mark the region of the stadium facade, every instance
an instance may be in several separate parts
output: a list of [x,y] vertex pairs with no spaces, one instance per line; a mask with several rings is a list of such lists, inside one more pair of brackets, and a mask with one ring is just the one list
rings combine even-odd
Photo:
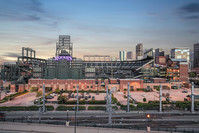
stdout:
[[56,44],[56,48],[55,57],[47,59],[36,58],[36,51],[30,48],[22,48],[22,56],[18,57],[17,62],[13,63],[5,63],[1,65],[1,79],[5,81],[11,81],[15,84],[24,84],[28,83],[28,80],[32,78],[35,79],[108,79],[113,78],[117,79],[117,78],[121,79],[132,78],[140,77],[140,69],[146,65],[153,64],[154,60],[153,58],[148,57],[144,59],[140,60],[130,61],[121,61],[99,60],[84,60],[73,57],[73,42],[72,44],[69,35],[60,35],[57,43]]

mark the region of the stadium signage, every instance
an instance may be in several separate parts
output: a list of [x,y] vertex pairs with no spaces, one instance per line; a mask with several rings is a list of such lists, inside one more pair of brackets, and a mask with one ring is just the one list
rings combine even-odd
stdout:
[[72,57],[70,56],[56,56],[55,59],[56,61],[61,60],[63,60],[72,61]]

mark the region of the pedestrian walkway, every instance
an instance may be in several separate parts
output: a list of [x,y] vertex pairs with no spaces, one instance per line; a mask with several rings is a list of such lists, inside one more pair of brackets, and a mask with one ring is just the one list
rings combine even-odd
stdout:
[[[74,127],[67,127],[60,125],[51,125],[39,124],[21,123],[14,123],[4,122],[0,122],[0,131],[4,130],[5,131],[15,131],[20,132],[18,131],[25,132],[32,132],[49,133],[73,133],[74,131]],[[118,129],[106,128],[102,128],[84,127],[77,127],[76,132],[77,133],[146,133],[146,131],[134,130]],[[166,132],[162,132],[154,131],[150,133],[164,133]]]

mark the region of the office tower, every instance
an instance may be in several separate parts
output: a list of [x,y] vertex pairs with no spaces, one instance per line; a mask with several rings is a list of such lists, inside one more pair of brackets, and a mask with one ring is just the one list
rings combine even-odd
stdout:
[[199,67],[199,43],[195,44],[194,45],[194,68],[195,68]]
[[190,66],[191,64],[190,68],[193,69],[194,67],[194,52],[192,50],[190,53]]
[[133,60],[133,52],[132,51],[128,51],[127,54],[127,60]]
[[143,58],[143,44],[140,43],[136,45],[136,59],[139,60]]
[[126,51],[119,51],[119,55],[120,61],[125,61],[127,59],[126,56]]
[[[163,59],[164,58],[164,51],[161,48],[155,49],[155,62],[156,64],[159,64],[159,60],[160,60],[160,58]],[[161,57],[159,58],[159,57]],[[166,59],[166,58],[165,58]]]
[[190,60],[190,52],[189,48],[179,47],[177,48],[175,48],[171,49],[171,58],[182,59],[186,59],[188,63]]
[[156,49],[155,50],[155,57],[160,56],[164,56],[164,51],[160,48]]

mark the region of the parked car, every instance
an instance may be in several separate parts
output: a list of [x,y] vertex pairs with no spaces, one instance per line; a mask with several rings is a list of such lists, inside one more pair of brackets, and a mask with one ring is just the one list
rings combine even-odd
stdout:
[[95,96],[92,96],[92,100],[95,100]]
[[187,92],[189,91],[186,90],[182,91],[182,93],[189,93]]
[[86,100],[88,100],[88,97],[86,96],[83,98]]
[[45,99],[53,99],[54,97],[55,96],[49,95],[45,97],[47,98]]

